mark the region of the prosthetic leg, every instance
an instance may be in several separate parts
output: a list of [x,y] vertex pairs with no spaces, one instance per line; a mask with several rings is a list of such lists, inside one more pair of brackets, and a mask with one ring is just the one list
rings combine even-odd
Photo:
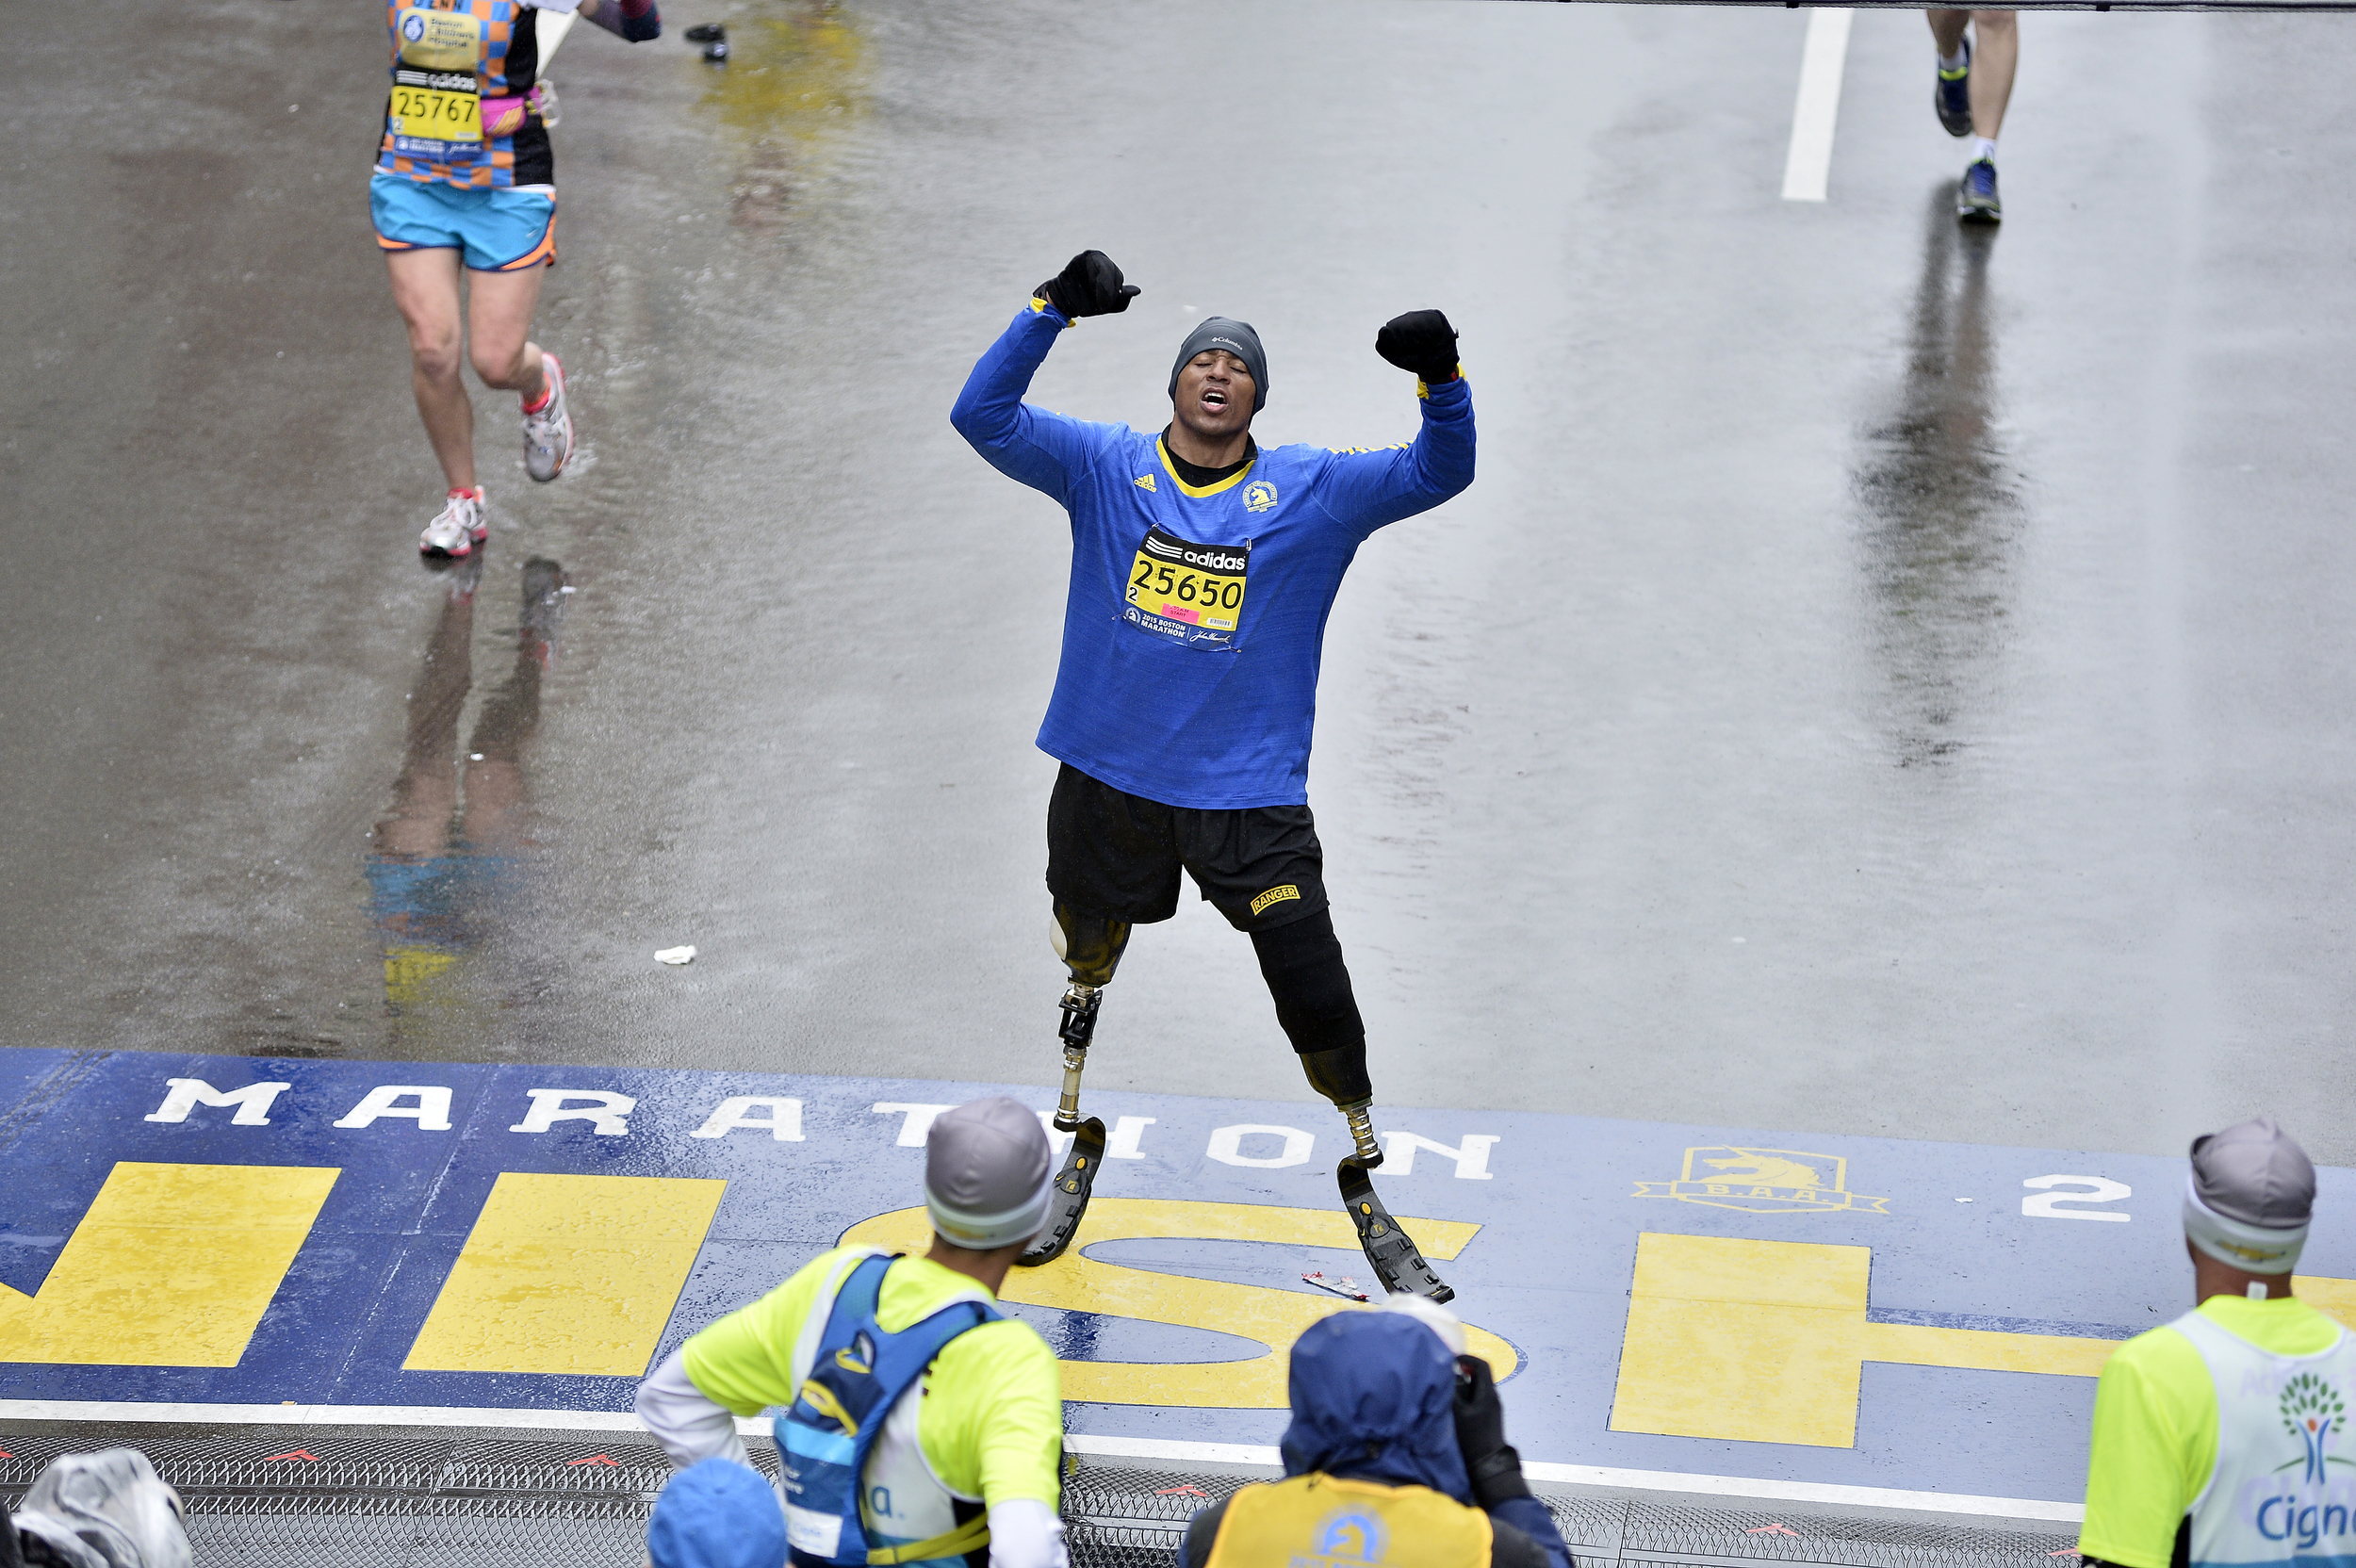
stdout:
[[1369,1174],[1384,1158],[1370,1123],[1371,1087],[1366,1067],[1364,1028],[1329,912],[1323,911],[1272,930],[1253,933],[1253,942],[1283,1028],[1293,1044],[1311,1085],[1344,1115],[1354,1150],[1335,1167],[1340,1193],[1370,1266],[1385,1292],[1416,1294],[1444,1303],[1454,1298],[1376,1194]]
[[1016,1260],[1021,1266],[1039,1266],[1058,1258],[1073,1241],[1088,1205],[1108,1135],[1102,1119],[1078,1117],[1080,1086],[1104,988],[1112,978],[1132,930],[1129,923],[1075,911],[1059,900],[1054,904],[1051,943],[1071,972],[1072,983],[1060,1001],[1064,1072],[1055,1128],[1074,1134],[1072,1149],[1054,1181],[1047,1224],[1030,1248]]

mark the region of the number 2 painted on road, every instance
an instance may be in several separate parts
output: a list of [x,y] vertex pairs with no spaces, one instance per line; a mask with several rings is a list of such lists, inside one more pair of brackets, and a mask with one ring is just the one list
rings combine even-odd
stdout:
[[2022,1198],[2021,1214],[2035,1217],[2119,1222],[2128,1222],[2132,1216],[2121,1212],[2100,1212],[2087,1208],[2061,1206],[2114,1202],[2133,1196],[2130,1184],[2095,1176],[2057,1174],[2024,1179],[2023,1186],[2030,1189],[2080,1188],[2084,1191],[2037,1191]]

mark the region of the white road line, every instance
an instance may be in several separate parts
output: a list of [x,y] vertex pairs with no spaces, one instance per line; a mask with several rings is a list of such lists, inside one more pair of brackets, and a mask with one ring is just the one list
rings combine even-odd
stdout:
[[1811,9],[1806,38],[1782,191],[1784,200],[1824,202],[1853,10],[1846,8],[1825,8]]
[[2085,1511],[2081,1505],[2038,1500],[1942,1494],[1918,1491],[1533,1462],[1524,1462],[1524,1474],[1530,1479],[1603,1487],[1966,1514],[2072,1523],[2082,1523]]
[[[169,1403],[0,1399],[0,1421],[66,1421],[350,1427],[490,1428],[564,1433],[644,1433],[643,1425],[630,1413],[519,1409]],[[1610,1488],[2077,1523],[2085,1511],[2077,1505],[2049,1501],[1529,1462],[1524,1473],[1534,1480]],[[1281,1467],[1280,1451],[1274,1446],[1070,1433],[1065,1441],[1072,1452],[1094,1456]],[[772,1421],[764,1417],[737,1418],[738,1430],[748,1438],[770,1435]]]
[[1072,1452],[1101,1457],[1155,1459],[1263,1466],[1282,1470],[1281,1450],[1273,1446],[1138,1438],[1113,1437],[1068,1433],[1064,1439],[1066,1447]]

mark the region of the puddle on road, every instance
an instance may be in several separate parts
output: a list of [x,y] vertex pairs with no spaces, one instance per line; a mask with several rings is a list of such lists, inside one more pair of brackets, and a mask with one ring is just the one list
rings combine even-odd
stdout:
[[739,226],[758,231],[778,228],[794,197],[822,173],[824,157],[843,129],[867,110],[868,43],[840,6],[813,2],[764,8],[762,13],[728,21],[730,61],[714,69],[702,104],[746,144],[744,163],[730,192],[732,218]]
[[1997,344],[1987,272],[1998,232],[1957,222],[1951,182],[1935,187],[1925,221],[1922,268],[1908,325],[1906,368],[1886,413],[1866,428],[1851,483],[1866,513],[1865,558],[1892,704],[1888,722],[1900,766],[1937,765],[1972,743],[1973,715],[1989,694],[2010,612],[2012,564],[2025,522],[2021,480],[2004,445],[1998,422]]
[[475,625],[479,609],[493,614],[517,580],[478,552],[442,574],[444,596],[409,695],[405,743],[388,813],[374,825],[366,866],[373,922],[383,952],[384,1004],[394,1045],[414,1053],[481,1003],[464,983],[468,960],[525,906],[533,868],[527,764],[539,718],[542,678],[555,661],[564,605],[564,572],[557,562],[534,556],[521,566],[520,602],[512,645],[512,663],[476,706],[464,745],[458,740],[474,687]]

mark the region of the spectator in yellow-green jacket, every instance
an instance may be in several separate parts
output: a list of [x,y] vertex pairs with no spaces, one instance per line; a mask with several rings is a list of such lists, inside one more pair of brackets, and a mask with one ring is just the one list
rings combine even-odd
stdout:
[[2182,1217],[2195,1273],[2196,1310],[2124,1343],[2101,1374],[2094,1413],[2086,1517],[2078,1549],[2088,1563],[2134,1568],[2356,1565],[2356,1445],[2342,1442],[2350,1395],[2356,1393],[2356,1342],[2340,1324],[2292,1294],[2292,1273],[2309,1231],[2316,1177],[2307,1155],[2271,1119],[2261,1118],[2195,1140]]
[[1062,1420],[1057,1360],[1034,1328],[998,1312],[994,1291],[1047,1217],[1052,1151],[1038,1116],[1008,1098],[993,1096],[941,1114],[928,1133],[924,1188],[935,1238],[924,1257],[891,1256],[873,1247],[843,1247],[821,1255],[767,1296],[700,1331],[656,1369],[639,1390],[637,1412],[677,1466],[714,1456],[745,1460],[734,1419],[780,1406],[776,1425],[788,1537],[794,1564],[908,1563],[932,1568],[1065,1568],[1067,1560],[1057,1511]]

